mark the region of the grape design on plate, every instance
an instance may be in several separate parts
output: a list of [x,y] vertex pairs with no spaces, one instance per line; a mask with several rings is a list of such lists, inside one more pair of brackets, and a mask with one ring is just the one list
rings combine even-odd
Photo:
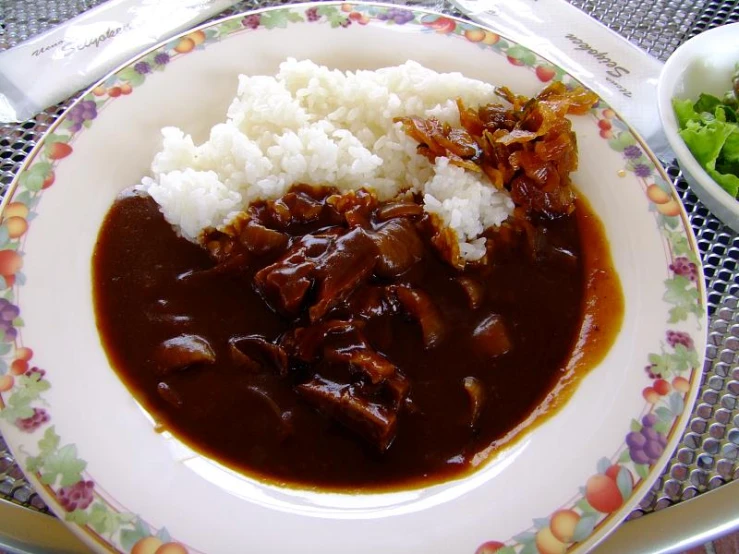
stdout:
[[84,510],[91,504],[94,498],[93,494],[94,482],[82,480],[73,485],[60,488],[57,493],[57,497],[61,505],[66,511],[71,512],[78,510]]
[[697,281],[699,275],[697,265],[689,260],[687,257],[681,256],[676,258],[670,265],[669,268],[677,275],[687,277],[690,281],[695,282]]
[[679,344],[690,350],[694,349],[694,342],[692,338],[686,333],[678,331],[668,330],[666,335],[668,344],[674,348]]
[[76,132],[80,130],[85,122],[86,121],[91,121],[97,117],[97,106],[95,102],[96,101],[88,100],[79,103],[72,107],[67,114],[66,119],[71,122],[70,130]]
[[15,424],[22,431],[31,433],[50,420],[50,417],[46,410],[42,408],[33,408],[33,415],[29,417],[16,419]]
[[0,330],[2,333],[2,341],[7,343],[15,341],[17,337],[17,329],[14,327],[13,322],[19,315],[20,311],[18,307],[10,302],[6,299],[0,297]]
[[626,438],[626,443],[629,449],[631,459],[635,462],[641,464],[647,464],[651,465],[657,462],[659,458],[662,454],[667,443],[666,436],[662,433],[656,431],[653,427],[658,421],[658,417],[651,413],[646,415],[642,419],[642,429],[639,431],[633,431],[628,434]]
[[378,14],[377,18],[383,21],[388,20],[392,20],[398,24],[404,24],[414,19],[414,16],[412,12],[406,10],[391,8],[386,11],[388,12]]
[[305,12],[307,20],[310,22],[316,21],[321,17],[318,13],[318,8],[314,7],[310,8]]
[[260,23],[260,18],[259,14],[253,14],[246,17],[242,20],[242,25],[247,28],[251,29],[255,29],[259,27]]

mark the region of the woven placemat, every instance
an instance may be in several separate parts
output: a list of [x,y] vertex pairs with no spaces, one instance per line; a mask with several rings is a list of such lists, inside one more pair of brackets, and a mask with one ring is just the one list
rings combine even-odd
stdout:
[[[681,442],[661,477],[629,517],[635,518],[713,489],[739,477],[739,237],[711,214],[688,188],[673,160],[663,160],[668,173],[679,192],[697,236],[704,266],[708,294],[709,326],[707,357],[701,390],[691,421]],[[682,42],[711,27],[739,21],[739,1],[652,0],[569,0],[573,5],[583,10],[661,60],[665,60]],[[6,49],[75,15],[98,4],[103,0],[0,0],[0,50]],[[63,111],[70,101],[45,111],[25,123],[0,126],[0,195],[4,193],[36,142]],[[5,443],[0,436],[0,497],[43,512],[49,512],[43,502],[26,481]],[[290,3],[285,1],[246,0],[238,3],[221,15],[272,5]],[[422,6],[461,16],[446,0],[416,0],[404,3]]]

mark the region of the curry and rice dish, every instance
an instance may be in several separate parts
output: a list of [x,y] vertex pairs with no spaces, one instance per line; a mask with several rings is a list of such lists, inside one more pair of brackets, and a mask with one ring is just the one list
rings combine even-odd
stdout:
[[464,475],[561,404],[579,378],[604,357],[620,328],[624,302],[601,224],[585,200],[578,197],[569,176],[577,167],[576,138],[567,115],[586,114],[597,98],[588,91],[552,84],[531,99],[455,74],[439,74],[412,63],[371,72],[344,73],[289,59],[275,77],[243,77],[226,122],[215,126],[201,146],[176,128],[164,129],[164,147],[152,162],[152,175],[116,199],[101,228],[93,259],[94,292],[98,327],[112,366],[160,425],[201,452],[247,474],[282,484],[354,491],[420,486]]

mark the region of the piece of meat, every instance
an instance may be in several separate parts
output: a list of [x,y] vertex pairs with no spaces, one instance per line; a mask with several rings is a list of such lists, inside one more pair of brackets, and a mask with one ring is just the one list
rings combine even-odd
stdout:
[[306,295],[313,285],[315,281],[316,260],[328,249],[335,239],[334,237],[325,237],[319,238],[312,235],[305,235],[298,241],[280,258],[272,264],[263,268],[255,274],[254,283],[256,288],[272,308],[285,315],[296,316],[302,307]]
[[478,350],[484,354],[491,357],[496,357],[505,354],[511,350],[512,344],[506,327],[501,316],[495,314],[491,314],[484,319],[478,324],[473,333],[473,340]]
[[385,389],[390,395],[393,401],[393,406],[399,410],[403,406],[405,406],[410,399],[409,392],[410,394],[411,385],[409,379],[399,370],[397,368],[395,374],[390,378],[385,379],[383,383]]
[[400,372],[395,365],[372,348],[364,334],[364,321],[329,320],[305,327],[296,328],[289,332],[282,338],[281,345],[289,355],[304,363],[315,363],[321,360],[347,367],[351,373],[360,375],[373,384],[379,384]]
[[352,390],[352,386],[341,384],[328,380],[316,375],[311,380],[296,387],[297,392],[307,401],[313,405],[321,412],[328,416],[337,420],[348,428],[361,435],[374,444],[380,452],[386,451],[395,437],[397,424],[397,411],[358,395]]
[[386,358],[370,347],[363,339],[357,342],[350,342],[343,346],[326,346],[324,349],[324,359],[329,362],[346,364],[351,370],[355,371],[368,378],[372,384],[378,384],[392,377],[396,372],[397,368]]
[[229,349],[232,360],[239,366],[246,369],[253,374],[262,371],[263,367],[261,364],[234,345],[233,342],[229,341]]
[[248,220],[239,231],[238,239],[241,244],[250,252],[257,255],[280,252],[288,245],[289,238],[286,234],[266,227],[252,220]]
[[295,358],[301,362],[310,363],[318,361],[323,354],[323,349],[325,342],[335,336],[358,333],[365,326],[363,321],[325,320],[306,327],[299,327],[291,330],[282,337],[280,344],[290,357]]
[[484,288],[482,284],[470,277],[464,276],[460,276],[455,279],[456,281],[461,287],[467,297],[469,306],[472,310],[476,310],[480,305],[484,297]]
[[310,196],[307,191],[299,190],[294,190],[286,194],[269,205],[273,221],[282,228],[286,228],[294,224],[302,224],[311,222],[318,219],[323,209],[323,204],[318,200]]
[[360,327],[341,333],[337,333],[326,340],[323,349],[323,360],[336,365],[341,364],[348,368],[350,374],[366,380],[373,385],[379,385],[387,388],[398,405],[407,394],[410,388],[410,384],[404,374],[389,360],[371,346]]
[[445,327],[441,315],[433,302],[427,294],[421,290],[403,286],[393,286],[391,289],[406,312],[417,321],[421,328],[425,348],[428,349],[435,347],[442,341],[445,334]]
[[326,230],[320,235],[307,234],[274,263],[257,272],[254,279],[256,288],[275,310],[289,316],[296,316],[304,304],[307,293],[315,286],[316,298],[308,312],[312,322],[322,318],[335,306],[350,296],[354,289],[370,276],[376,262],[378,248],[364,229],[357,228],[345,233],[340,228],[333,232]]
[[347,298],[354,291],[356,287],[370,276],[375,266],[377,257],[377,248],[375,243],[363,229],[356,228],[339,237],[320,259],[316,266],[315,276],[319,283],[316,301],[309,311],[311,321],[318,321],[335,306]]
[[229,340],[229,345],[232,357],[236,362],[253,372],[262,370],[266,367],[271,367],[277,370],[281,376],[286,376],[288,369],[288,360],[287,355],[282,346],[271,342],[259,335],[242,336],[234,337]]
[[389,295],[385,287],[373,285],[365,285],[356,289],[346,302],[346,312],[357,318],[371,319],[389,313],[395,313],[397,310],[397,303],[393,297]]
[[299,262],[294,259],[286,259],[278,262],[261,270],[255,275],[254,282],[257,288],[271,307],[284,314],[293,316],[298,314],[303,304],[304,298],[313,285],[314,280],[312,275],[315,268],[314,264],[305,261]]
[[421,239],[413,223],[406,218],[395,218],[381,225],[371,236],[375,243],[380,254],[375,269],[375,275],[386,278],[395,278],[406,272],[416,263],[422,259],[424,247]]
[[184,404],[181,398],[166,382],[160,382],[157,386],[157,392],[160,397],[171,405],[177,408],[181,407]]
[[220,231],[212,230],[204,233],[202,242],[212,259],[217,263],[222,263],[232,256],[237,247],[236,241],[234,237]]
[[236,238],[234,228],[228,228],[229,233],[213,230],[205,232],[202,237],[202,243],[216,265],[208,269],[199,271],[189,271],[179,276],[178,280],[183,282],[211,275],[223,275],[236,273],[245,270],[251,258]]
[[482,412],[486,398],[486,396],[483,383],[480,380],[473,376],[468,376],[463,379],[462,383],[470,402],[470,426],[474,428]]
[[166,340],[157,347],[153,354],[153,358],[161,374],[167,374],[198,364],[213,364],[216,358],[213,349],[206,339],[198,335],[187,334],[182,335]]
[[366,229],[370,227],[370,219],[373,211],[377,204],[377,197],[372,193],[363,189],[346,192],[342,194],[331,195],[327,199],[327,203],[334,208],[335,211],[343,217],[349,227],[361,227]]
[[415,218],[423,215],[423,207],[412,200],[400,200],[398,201],[385,203],[375,211],[375,216],[378,221],[386,221],[395,218]]
[[[285,335],[281,343],[290,356],[300,363],[312,363],[316,372],[312,380],[296,389],[326,415],[334,418],[377,444],[381,451],[385,449],[394,435],[394,422],[410,391],[410,383],[404,374],[390,361],[371,346],[363,333],[364,322],[360,321],[329,320],[293,330]],[[325,376],[326,369],[330,371],[331,379]]]

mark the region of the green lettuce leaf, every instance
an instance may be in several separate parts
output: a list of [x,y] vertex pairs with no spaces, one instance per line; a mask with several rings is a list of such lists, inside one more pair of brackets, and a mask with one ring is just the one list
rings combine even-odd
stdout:
[[702,166],[714,169],[716,161],[727,139],[733,133],[733,126],[717,119],[707,122],[688,121],[686,127],[679,133],[697,160]]
[[694,110],[699,113],[705,113],[714,114],[717,107],[721,106],[722,103],[720,99],[712,95],[701,93],[698,100],[695,103],[693,107]]
[[735,198],[739,197],[739,177],[731,174],[721,173],[711,168],[707,168],[707,173],[725,190]]
[[735,198],[739,195],[739,126],[736,122],[736,112],[729,106],[722,104],[721,99],[702,93],[697,101],[673,99],[673,106],[680,128],[680,135],[696,159],[714,181]]
[[726,173],[735,175],[739,175],[739,130],[731,134],[726,140],[723,147],[716,164],[716,170],[721,173]]
[[686,127],[688,121],[700,121],[701,119],[699,114],[693,109],[694,102],[688,99],[684,100],[680,100],[675,97],[672,102],[673,106],[678,122],[680,130]]

